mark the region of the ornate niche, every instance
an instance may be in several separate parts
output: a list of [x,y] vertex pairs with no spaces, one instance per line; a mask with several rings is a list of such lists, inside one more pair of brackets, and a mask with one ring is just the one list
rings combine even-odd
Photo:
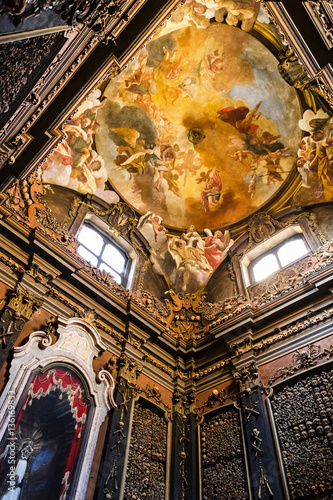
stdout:
[[169,466],[167,456],[168,424],[163,410],[140,397],[135,403],[131,430],[130,443],[127,461],[127,468],[124,492],[124,500],[131,500],[137,498],[157,498],[161,500],[168,497],[168,474]]
[[316,368],[295,378],[290,379],[275,386],[273,395],[270,399],[273,417],[276,429],[276,438],[281,454],[281,467],[284,471],[285,475],[284,485],[286,494],[291,500],[321,498],[327,500],[333,496],[333,481],[332,477],[333,463],[333,372],[332,362],[321,370]]
[[33,332],[25,345],[14,348],[14,356],[10,369],[10,377],[0,401],[1,457],[0,472],[2,483],[1,494],[6,495],[10,486],[17,496],[38,498],[65,498],[79,500],[84,500],[99,429],[108,411],[115,406],[113,398],[114,381],[110,373],[103,370],[96,375],[92,366],[93,358],[106,348],[96,329],[80,318],[58,319],[58,339],[53,345],[50,334],[41,331]]
[[245,465],[245,457],[243,448],[240,415],[238,410],[232,405],[228,405],[220,410],[205,414],[203,423],[200,426],[200,438],[202,486],[202,498],[205,500],[216,498],[244,500],[249,499]]

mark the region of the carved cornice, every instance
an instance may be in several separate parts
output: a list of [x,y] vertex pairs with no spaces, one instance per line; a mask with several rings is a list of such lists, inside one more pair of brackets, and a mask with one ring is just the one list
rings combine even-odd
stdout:
[[[131,345],[143,354],[142,361],[156,367],[173,378],[178,378],[184,381],[193,380],[197,380],[212,376],[213,374],[223,370],[232,362],[240,356],[251,351],[256,357],[270,347],[309,329],[317,326],[321,323],[329,321],[333,316],[333,307],[314,314],[309,310],[305,319],[301,319],[288,325],[266,338],[255,343],[246,340],[240,345],[236,343],[233,347],[234,352],[230,355],[222,357],[218,362],[197,371],[191,369],[187,371],[178,368],[175,370],[145,352],[144,343],[129,335],[125,336],[109,326],[94,314],[94,319],[97,328],[105,333],[107,337],[113,338],[119,344],[123,346],[127,344]],[[52,287],[47,295],[52,298],[60,302],[73,311],[74,315],[88,318],[87,314],[91,316],[91,311],[87,311],[84,307],[79,307],[75,301],[68,298],[59,291]],[[13,297],[13,301],[10,302],[9,307],[13,306],[17,303],[17,310],[26,317],[30,317],[30,309],[24,312],[23,300],[18,300]],[[43,280],[46,276],[39,275],[34,267],[32,274],[37,281]],[[8,258],[5,263],[17,271],[17,267],[12,259]],[[25,271],[22,266],[19,271]],[[27,273],[30,275],[30,268]],[[37,303],[35,307],[39,307]]]
[[159,361],[152,356],[148,354],[144,354],[142,358],[142,360],[143,362],[151,364],[153,366],[154,366],[165,373],[171,376],[175,375],[174,374],[174,371],[169,367],[163,363]]
[[256,343],[252,346],[253,350],[256,354],[266,349],[270,346],[295,335],[302,331],[306,330],[323,322],[329,319],[333,316],[333,307],[323,311],[312,316],[310,310],[307,314],[307,319],[302,320],[298,320],[298,321],[289,325],[283,329],[279,329],[278,333]]
[[115,281],[109,273],[100,270],[81,258],[80,261],[82,264],[82,268],[76,273],[79,275],[83,275],[87,281],[90,277],[91,279],[107,289],[108,294],[111,294],[118,299],[116,300],[126,301],[130,298],[131,294],[127,289],[115,282]]
[[25,272],[25,270],[24,266],[21,265],[16,262],[10,257],[9,257],[5,254],[1,252],[0,253],[0,262],[1,262],[13,272],[13,273],[20,274]]
[[[170,290],[170,299],[160,301],[147,292],[141,290],[131,293],[120,285],[116,284],[111,276],[93,267],[76,254],[75,259],[83,264],[80,272],[87,274],[109,290],[126,300],[131,299],[133,303],[146,310],[164,324],[173,336],[189,338],[204,334],[207,330],[207,323],[214,326],[232,319],[244,312],[248,313],[264,306],[307,284],[310,277],[327,268],[333,264],[333,242],[328,242],[317,250],[314,254],[300,263],[294,273],[290,275],[284,271],[277,274],[274,278],[274,284],[261,291],[257,290],[255,298],[250,300],[240,295],[212,304],[204,302],[204,297],[193,297],[189,295],[179,295]],[[38,227],[38,231],[42,231],[49,240],[73,257],[77,248],[77,244],[74,237],[60,226],[51,215],[49,210],[42,201],[44,190],[39,178],[34,173],[26,180],[17,180],[7,191],[2,204],[8,215],[8,210],[20,221],[33,229]],[[260,214],[252,219],[250,226],[250,238],[248,247],[252,246],[254,239],[264,239],[270,236],[274,228],[285,228],[305,218],[323,241],[324,236],[319,232],[314,214],[308,213],[301,213],[285,222],[280,222],[265,214]],[[111,223],[117,225],[115,218],[123,216],[122,203],[102,214],[112,217]],[[126,215],[127,228],[130,232],[134,225],[136,219]],[[189,324],[184,336],[180,322]],[[16,266],[8,261],[9,265]],[[261,231],[263,225],[265,230]]]
[[253,310],[253,306],[252,301],[241,295],[237,295],[236,297],[232,297],[227,299],[223,301],[219,301],[215,303],[207,303],[204,314],[204,318],[210,322],[210,327],[218,325],[234,318],[242,313],[249,313]]
[[330,50],[333,46],[333,4],[332,0],[321,0],[320,2],[317,0],[311,0],[307,2],[304,2],[304,6],[307,11],[320,34],[326,45]]
[[[170,292],[170,298],[162,301],[147,292],[141,290],[132,293],[116,283],[109,275],[98,270],[76,255],[75,260],[83,264],[78,273],[89,277],[107,289],[108,293],[115,294],[118,299],[129,300],[143,311],[144,315],[152,316],[165,326],[165,331],[169,332],[171,337],[178,338],[185,335],[181,330],[182,312],[188,316],[187,321],[192,329],[188,334],[188,338],[200,338],[205,335],[209,327],[217,326],[234,320],[243,314],[248,316],[265,306],[269,305],[306,286],[312,285],[310,279],[320,272],[328,271],[333,263],[333,242],[329,242],[317,250],[314,254],[301,262],[295,272],[287,275],[284,271],[275,276],[273,285],[261,291],[257,290],[255,297],[251,300],[241,296],[232,297],[214,304],[206,303],[203,298],[183,296]],[[59,228],[55,222],[50,218],[46,208],[41,202],[40,198],[43,188],[35,177],[31,176],[28,181],[18,181],[9,189],[3,206],[10,210],[16,218],[33,229],[39,223],[38,231],[43,230],[49,241],[74,257],[76,244],[72,235]],[[16,272],[25,272],[24,268],[4,254],[0,254],[0,260]],[[43,280],[46,284],[47,276],[41,277],[35,269],[31,268],[28,273],[37,280]],[[296,219],[290,219],[294,222],[305,214],[299,214]],[[52,227],[44,228],[42,222]],[[315,220],[310,219],[315,224]]]
[[325,72],[325,68],[320,68],[312,53],[310,53],[306,44],[289,15],[282,2],[274,2],[265,0],[261,0],[261,4],[264,9],[277,29],[283,43],[289,47],[296,55],[300,64],[304,70],[307,76],[301,80],[298,80],[298,84],[294,86],[302,91],[314,92],[322,96],[333,107],[333,83],[328,79],[322,77],[322,73]]
[[168,316],[170,312],[168,305],[166,302],[158,299],[153,295],[149,292],[142,290],[137,290],[131,294],[130,302],[145,310],[148,314],[152,316],[166,326]]

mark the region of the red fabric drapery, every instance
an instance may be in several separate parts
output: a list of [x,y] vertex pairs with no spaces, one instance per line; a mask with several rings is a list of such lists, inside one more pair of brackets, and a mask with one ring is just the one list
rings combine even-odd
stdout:
[[17,417],[15,429],[16,430],[27,406],[32,404],[33,399],[38,398],[45,397],[52,392],[58,389],[61,391],[60,398],[65,393],[67,396],[71,409],[72,415],[76,423],[75,428],[75,433],[67,461],[62,480],[62,487],[59,500],[65,500],[72,481],[75,466],[79,452],[88,411],[88,407],[85,402],[84,391],[79,380],[71,373],[62,368],[53,368],[43,373],[35,375],[31,383],[19,413]]

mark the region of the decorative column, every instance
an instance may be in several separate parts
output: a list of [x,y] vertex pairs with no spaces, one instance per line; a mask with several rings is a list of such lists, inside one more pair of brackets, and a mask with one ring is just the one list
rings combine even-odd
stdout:
[[196,401],[195,392],[193,391],[187,395],[182,395],[178,389],[175,389],[173,399],[173,413],[172,432],[171,455],[170,492],[170,500],[195,500],[197,496],[198,483],[197,448],[196,423]]
[[0,340],[1,344],[0,355],[0,370],[5,362],[23,327],[30,318],[34,311],[38,310],[41,306],[43,301],[35,296],[30,292],[21,286],[19,283],[11,293],[8,303],[3,310],[0,319]]
[[185,489],[185,500],[194,500],[198,498],[198,465],[197,420],[196,395],[194,388],[193,388],[186,398],[187,436],[187,441],[185,441],[185,451],[187,455],[185,459],[185,467],[187,482],[187,486]]
[[283,495],[278,464],[274,451],[273,441],[270,433],[269,422],[266,414],[259,381],[257,368],[254,362],[252,364],[238,368],[232,372],[234,378],[239,384],[241,407],[241,412],[244,425],[245,441],[248,454],[248,463],[251,485],[250,485],[254,499],[267,500],[283,500]]
[[131,416],[133,405],[133,397],[135,389],[137,377],[142,372],[142,366],[133,359],[122,353],[118,360],[118,372],[116,393],[114,398],[117,406],[112,412],[105,438],[105,446],[102,457],[99,474],[99,479],[96,488],[95,498],[99,500],[116,500],[120,497],[121,485],[124,480],[126,452],[127,450]]
[[187,486],[187,480],[185,470],[185,465],[187,456],[186,449],[186,442],[188,442],[186,429],[187,417],[185,414],[185,398],[177,388],[173,395],[172,435],[171,444],[171,460],[170,483],[170,500],[185,500],[185,490]]

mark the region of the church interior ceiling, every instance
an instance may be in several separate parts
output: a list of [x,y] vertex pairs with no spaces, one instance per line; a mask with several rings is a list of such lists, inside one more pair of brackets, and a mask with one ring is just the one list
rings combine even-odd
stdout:
[[[333,125],[330,97],[320,80],[311,78],[272,20],[270,6],[251,0],[245,0],[240,3],[208,0],[190,0],[180,4],[173,4],[168,16],[152,31],[145,43],[125,48],[103,24],[127,21],[134,3],[117,2],[117,15],[110,8],[97,19],[92,10],[81,12],[83,6],[78,3],[76,16],[69,15],[67,3],[56,5],[59,38],[65,23],[74,27],[80,22],[97,33],[87,44],[100,43],[90,58],[107,62],[109,71],[100,70],[94,86],[72,76],[64,87],[59,81],[60,96],[48,108],[53,114],[58,106],[58,126],[46,126],[47,112],[43,114],[45,125],[30,120],[14,140],[5,142],[1,150],[4,174],[17,172],[28,164],[36,169],[30,183],[34,186],[39,178],[44,187],[34,187],[38,201],[30,211],[33,228],[51,217],[38,214],[38,207],[45,206],[60,228],[74,236],[78,228],[72,217],[88,197],[97,197],[102,204],[96,214],[109,214],[115,234],[121,233],[132,245],[135,228],[137,250],[139,238],[143,256],[150,261],[144,265],[163,282],[157,296],[170,289],[178,293],[202,293],[217,270],[222,273],[221,263],[227,261],[229,278],[233,279],[229,262],[235,242],[244,232],[251,217],[257,212],[273,213],[296,206],[309,206],[330,202],[333,192]],[[27,4],[19,12],[9,3],[4,6],[5,27],[12,21],[12,32],[16,33],[16,25],[40,31],[40,20],[34,27]],[[63,93],[73,96],[70,113],[59,107],[59,100]],[[119,61],[110,55],[109,44],[119,56]],[[153,291],[151,283],[141,281],[139,288],[146,286]],[[52,17],[49,5],[44,7],[45,15]],[[9,156],[15,147],[19,158]],[[12,197],[16,188],[12,187],[8,192]],[[121,224],[122,216],[131,222]],[[38,38],[26,38],[30,44]],[[47,60],[38,56],[35,62]],[[5,107],[5,114],[10,112],[10,106]],[[121,50],[127,55],[121,59]],[[44,136],[53,136],[51,141]]]
[[[1,479],[10,469],[16,497],[30,496],[93,500],[191,499],[332,499],[333,430],[333,336],[332,332],[333,248],[332,206],[333,192],[333,0],[305,2],[236,0],[6,0],[0,5],[0,88],[0,303],[0,452],[2,460],[8,452],[6,420],[8,395],[15,394],[19,424],[13,432],[19,454],[16,466],[2,468]],[[305,248],[263,279],[254,280],[254,264],[265,255],[276,255],[291,239]],[[124,262],[119,281],[101,265],[104,249],[114,246]],[[94,264],[80,253],[85,229],[88,243],[102,242]],[[13,498],[3,481],[1,493]]]
[[[96,194],[112,203],[119,199],[117,194],[143,215],[150,212],[158,216],[168,228],[175,228],[182,231],[193,223],[198,230],[229,226],[252,214],[278,192],[283,192],[295,173],[293,168],[302,133],[298,123],[302,116],[302,107],[296,89],[286,83],[279,72],[276,57],[249,32],[256,18],[253,1],[245,4],[242,29],[213,20],[224,20],[223,9],[214,9],[210,4],[190,2],[178,8],[166,25],[157,32],[149,43],[121,73],[107,84],[103,91],[97,90],[80,107],[76,115],[63,127],[68,137],[42,165],[44,182],[55,182],[84,193]],[[298,180],[304,179],[302,186],[312,191],[307,198],[316,197],[306,178],[312,173],[300,166]],[[116,193],[105,192],[105,182],[110,182]],[[301,69],[288,61],[295,75]],[[323,122],[329,121],[329,115],[323,114]],[[322,199],[327,199],[327,193],[322,193]],[[303,144],[304,152],[309,149]]]
[[98,84],[67,119],[62,127],[63,140],[45,156],[40,156],[38,175],[50,193],[56,184],[82,196],[95,195],[111,207],[126,203],[135,216],[135,226],[145,239],[153,270],[165,281],[165,289],[172,289],[179,293],[195,293],[203,291],[213,273],[226,258],[230,249],[251,216],[259,210],[271,212],[296,205],[306,206],[331,201],[333,192],[332,136],[333,126],[331,110],[326,95],[308,76],[293,51],[284,45],[267,13],[259,3],[251,0],[239,4],[191,0],[176,8],[126,64]]

